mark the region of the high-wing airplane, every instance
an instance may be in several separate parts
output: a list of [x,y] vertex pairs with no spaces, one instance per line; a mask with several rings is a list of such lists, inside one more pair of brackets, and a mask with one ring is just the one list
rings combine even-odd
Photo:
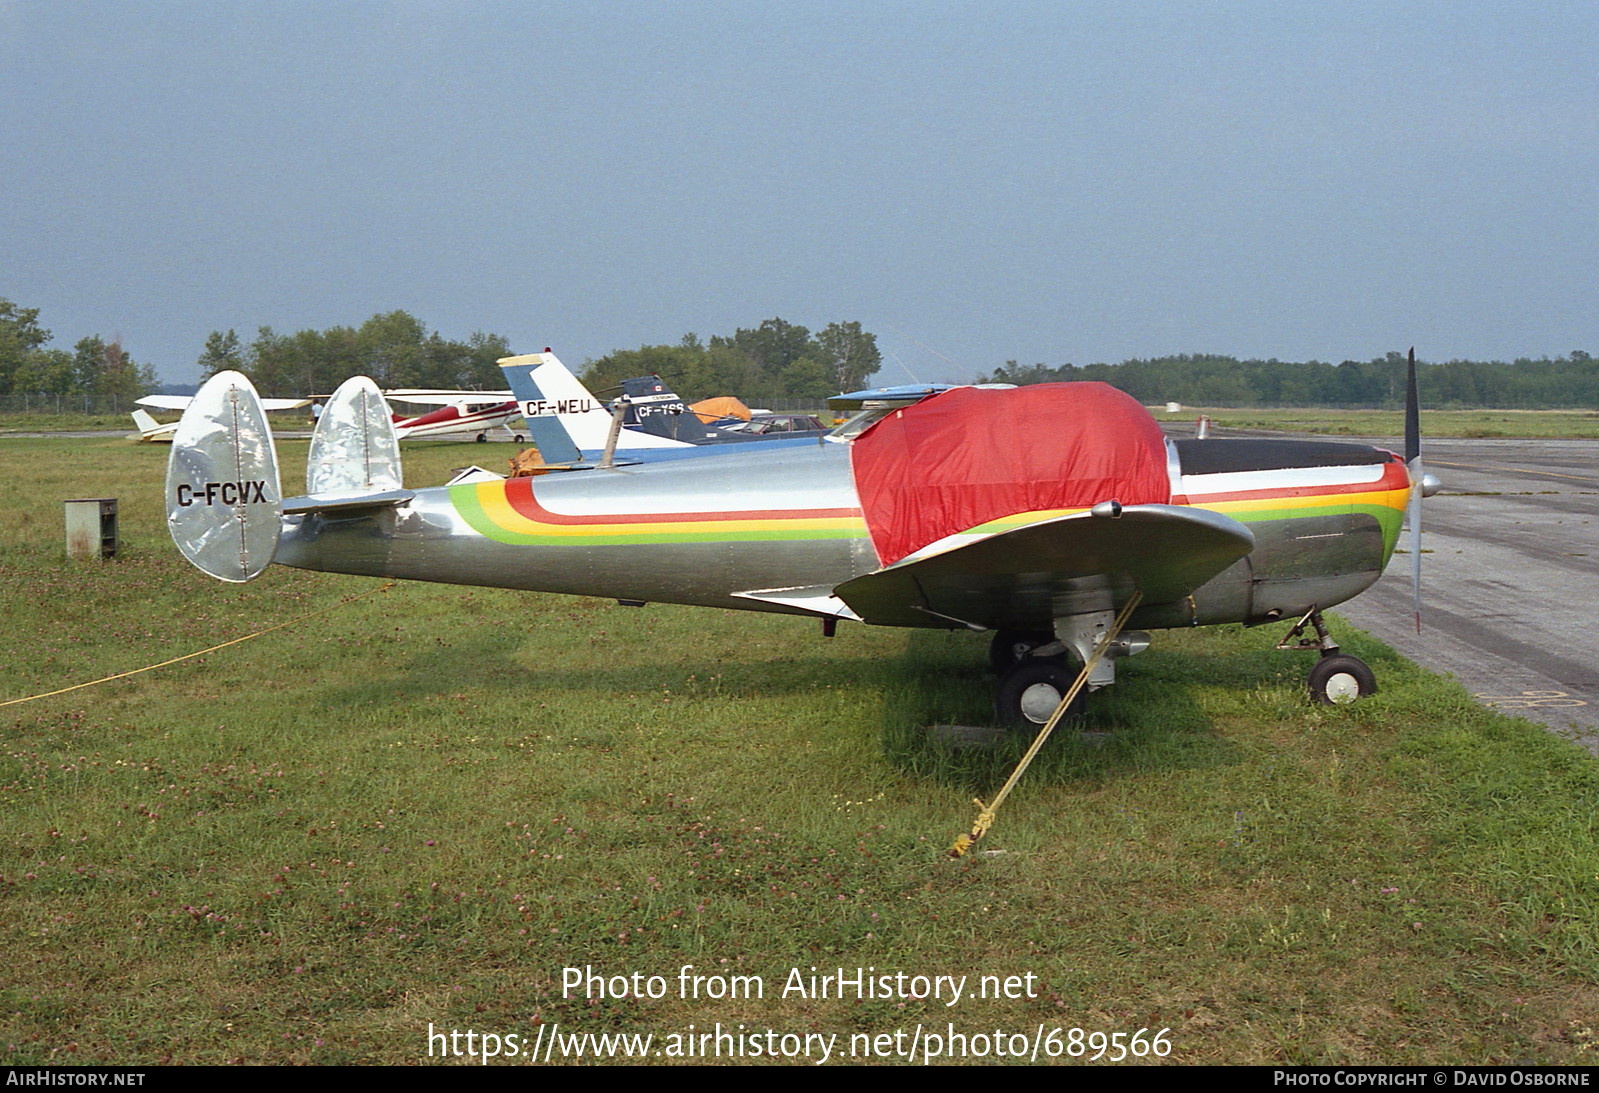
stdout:
[[492,430],[501,429],[514,442],[523,443],[525,434],[512,428],[511,423],[522,418],[522,410],[509,391],[476,392],[405,389],[384,391],[386,399],[420,405],[435,405],[440,408],[412,417],[392,415],[399,439],[462,439],[469,437],[484,443]]
[[742,445],[690,460],[417,489],[403,487],[398,445],[381,393],[366,379],[350,380],[331,398],[312,438],[304,496],[284,497],[267,422],[247,378],[226,372],[208,382],[180,424],[165,484],[169,531],[183,554],[211,576],[241,583],[272,564],[343,573],[607,597],[626,603],[663,602],[813,616],[829,635],[840,620],[892,626],[967,629],[992,633],[997,715],[1005,724],[1042,725],[1079,674],[1070,664],[1091,664],[1089,690],[1113,683],[1117,659],[1149,644],[1145,629],[1299,620],[1291,637],[1313,624],[1317,637],[1299,642],[1323,654],[1309,676],[1317,701],[1348,701],[1376,687],[1368,666],[1338,652],[1320,613],[1372,585],[1391,556],[1408,499],[1437,487],[1393,453],[1361,445],[1299,440],[1170,441],[1138,402],[1103,383],[1048,384],[1005,390],[958,388],[882,413],[848,438],[787,447]]
[[[146,443],[170,443],[177,428],[178,422],[160,423],[145,409],[132,410],[131,415],[139,432],[128,437]],[[149,395],[136,400],[135,405],[154,409],[184,411],[192,401],[192,396],[164,395]],[[259,400],[266,411],[276,411],[300,408],[310,405],[311,399],[266,398]]]

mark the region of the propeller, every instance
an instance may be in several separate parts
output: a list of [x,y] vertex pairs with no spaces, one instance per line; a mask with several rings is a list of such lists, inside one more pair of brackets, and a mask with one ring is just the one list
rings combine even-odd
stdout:
[[1421,633],[1421,503],[1425,488],[1420,446],[1419,403],[1417,385],[1415,350],[1411,347],[1408,354],[1406,394],[1404,417],[1404,455],[1411,483],[1407,516],[1411,533],[1413,604],[1416,633]]

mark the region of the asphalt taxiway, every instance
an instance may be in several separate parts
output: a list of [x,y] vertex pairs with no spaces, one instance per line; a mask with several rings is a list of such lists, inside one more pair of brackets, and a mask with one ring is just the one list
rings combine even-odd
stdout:
[[[1599,442],[1568,440],[1427,440],[1422,451],[1426,469],[1443,481],[1443,490],[1424,502],[1422,522],[1422,631],[1415,633],[1408,531],[1387,571],[1374,588],[1332,610],[1428,668],[1453,674],[1484,704],[1542,723],[1599,755],[1599,493]],[[1402,451],[1397,440],[1370,440],[1379,446]]]

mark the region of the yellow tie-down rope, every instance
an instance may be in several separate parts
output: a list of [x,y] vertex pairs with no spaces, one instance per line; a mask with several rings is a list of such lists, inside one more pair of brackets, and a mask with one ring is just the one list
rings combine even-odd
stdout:
[[955,841],[948,852],[950,857],[959,858],[964,856],[995,822],[997,811],[1087,682],[1089,675],[1108,650],[1142,599],[1142,591],[1135,590],[1110,627],[1096,644],[1073,683],[1014,770],[991,803],[986,804],[980,799],[974,799],[980,810],[969,833],[963,833]]
[[264,629],[208,648],[144,667],[36,695],[0,702],[0,708],[53,696],[142,673],[204,655],[296,624],[317,616],[326,614],[371,595],[387,591],[397,583],[390,581],[379,587],[343,600],[326,608],[320,609]]

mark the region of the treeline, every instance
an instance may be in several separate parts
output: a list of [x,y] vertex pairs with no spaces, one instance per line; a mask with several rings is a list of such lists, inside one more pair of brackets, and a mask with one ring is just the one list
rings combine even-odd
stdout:
[[784,399],[823,399],[843,391],[858,390],[879,367],[882,359],[873,334],[862,329],[859,322],[833,322],[814,334],[803,326],[772,317],[752,329],[738,329],[731,335],[713,335],[706,344],[695,333],[686,334],[677,345],[652,345],[633,350],[618,350],[585,364],[580,377],[590,389],[604,398],[625,379],[652,374],[661,375],[677,393],[691,400],[731,393],[749,403]]
[[464,342],[448,340],[403,310],[373,315],[358,327],[337,326],[322,330],[304,330],[291,334],[278,334],[269,327],[260,327],[254,340],[244,345],[234,330],[211,332],[198,361],[203,379],[224,370],[242,371],[265,396],[304,397],[329,394],[349,376],[368,375],[382,388],[504,389],[504,377],[496,362],[511,353],[507,340],[498,335],[475,332]]
[[153,368],[137,364],[117,341],[107,342],[97,335],[81,338],[71,351],[49,347],[53,334],[39,324],[39,309],[21,307],[8,300],[0,298],[0,396],[31,396],[76,402],[81,399],[122,409],[156,388],[157,380]]
[[[1130,360],[1117,364],[1064,365],[1052,368],[1042,364],[1021,366],[1014,360],[978,378],[978,382],[1031,383],[1082,380],[1105,381],[1149,405],[1173,401],[1189,405],[1228,407],[1398,407],[1404,399],[1405,353],[1389,352],[1384,357],[1334,364],[1318,361],[1290,362],[1211,355],[1186,355]],[[1599,361],[1579,349],[1559,358],[1519,359],[1512,362],[1455,360],[1439,363],[1418,362],[1418,390],[1423,405],[1432,408],[1477,408],[1550,409],[1599,407]]]

